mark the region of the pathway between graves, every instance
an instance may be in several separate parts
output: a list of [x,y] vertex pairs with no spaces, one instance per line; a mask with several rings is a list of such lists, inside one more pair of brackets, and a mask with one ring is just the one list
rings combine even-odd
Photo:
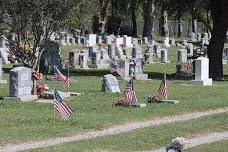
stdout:
[[211,115],[216,114],[228,112],[228,107],[225,108],[222,108],[214,110],[210,110],[201,112],[194,112],[176,115],[174,116],[170,116],[159,118],[154,118],[154,119],[141,122],[132,122],[117,126],[101,130],[102,131],[90,131],[82,133],[77,134],[73,136],[65,137],[54,138],[42,141],[32,141],[25,143],[18,144],[12,145],[6,145],[2,147],[0,147],[0,151],[5,152],[11,151],[9,152],[20,151],[30,149],[40,148],[43,147],[52,146],[65,143],[83,140],[96,138],[99,137],[113,135],[130,132],[140,128],[151,127],[175,122],[184,121],[201,118],[202,117]]
[[[202,135],[194,138],[188,139],[187,138],[188,143],[184,149],[190,149],[190,148],[205,144],[209,144],[215,142],[224,140],[228,140],[228,132],[217,132],[215,133],[211,133],[206,135]],[[162,147],[162,148],[155,150],[149,151],[145,151],[148,152],[165,152],[165,148],[167,147]]]

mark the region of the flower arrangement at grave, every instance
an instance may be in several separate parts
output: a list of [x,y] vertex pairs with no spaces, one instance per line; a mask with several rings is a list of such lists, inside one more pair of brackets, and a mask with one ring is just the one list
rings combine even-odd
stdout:
[[120,44],[121,47],[124,48],[127,46],[124,44]]
[[172,143],[168,146],[166,148],[166,152],[181,152],[182,150],[188,142],[188,141],[184,139],[186,138],[181,137],[177,137],[174,139],[172,139]]
[[39,94],[43,93],[43,92],[48,90],[49,88],[47,84],[41,83],[36,85],[36,90],[37,94]]

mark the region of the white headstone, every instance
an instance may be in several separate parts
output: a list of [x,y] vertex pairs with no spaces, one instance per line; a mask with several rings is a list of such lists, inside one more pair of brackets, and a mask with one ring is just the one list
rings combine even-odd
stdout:
[[133,47],[132,41],[132,37],[130,37],[126,36],[125,38],[124,36],[124,45],[127,47]]
[[165,37],[164,40],[163,45],[164,43],[164,46],[168,48],[169,47],[170,47],[169,41],[169,37]]
[[199,85],[207,86],[211,86],[212,84],[212,79],[209,78],[209,59],[205,57],[199,57],[195,62],[195,80],[192,81],[192,84]]
[[178,57],[177,61],[184,63],[188,62],[187,61],[187,50],[185,49],[179,49],[177,52],[177,57]]
[[96,46],[97,45],[96,42],[97,37],[96,34],[90,34],[87,36],[88,46]]
[[124,40],[123,37],[118,37],[115,39],[115,43],[117,47],[118,47],[124,44]]

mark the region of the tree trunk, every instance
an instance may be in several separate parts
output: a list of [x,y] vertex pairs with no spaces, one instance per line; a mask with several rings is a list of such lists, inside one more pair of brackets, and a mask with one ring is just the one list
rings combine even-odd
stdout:
[[168,15],[166,9],[165,11],[165,6],[164,5],[166,4],[163,4],[161,11],[160,26],[160,33],[162,37],[168,37],[169,36],[168,21]]
[[222,58],[225,40],[226,33],[228,25],[228,4],[227,0],[211,0],[210,2],[211,6],[213,23],[212,37],[209,44],[208,50],[209,64],[209,68],[210,78],[212,78],[214,80],[219,80],[223,79],[223,69]]
[[192,32],[196,34],[197,34],[197,19],[192,19]]
[[147,3],[144,3],[144,24],[143,33],[143,37],[150,37],[150,35],[153,39],[154,35],[154,22],[155,18],[154,13],[154,0],[147,0]]
[[133,37],[137,37],[137,27],[136,16],[135,12],[136,8],[136,4],[135,0],[131,0],[131,9],[132,23],[133,27],[132,34]]
[[107,16],[106,12],[109,0],[99,0],[98,2],[97,13],[94,17],[93,28],[93,32],[97,34],[104,34],[106,31]]
[[183,26],[182,13],[180,6],[179,4],[178,8],[177,12],[178,10],[177,14],[178,20],[178,37],[182,37],[183,35]]

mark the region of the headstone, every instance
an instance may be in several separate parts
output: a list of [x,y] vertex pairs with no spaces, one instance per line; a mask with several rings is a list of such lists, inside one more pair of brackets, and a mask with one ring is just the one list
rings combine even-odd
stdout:
[[102,87],[102,91],[105,92],[120,93],[120,90],[118,82],[116,77],[110,74],[106,75],[104,75],[103,80]]
[[198,33],[197,36],[197,41],[201,41],[201,33]]
[[82,45],[86,45],[86,37],[82,37],[81,35],[80,40],[80,41]]
[[186,45],[187,51],[187,55],[189,56],[193,56],[193,51],[194,47],[192,43],[187,43],[187,47]]
[[143,58],[143,54],[142,47],[138,46],[134,46],[132,52],[132,58]]
[[127,59],[131,59],[132,57],[132,52],[133,48],[131,47],[127,47],[123,48],[124,55],[125,55]]
[[136,62],[134,69],[135,67],[134,71],[134,75],[136,80],[147,80],[148,78],[148,74],[144,74],[143,71],[143,59],[141,58],[137,58],[139,59],[135,59],[135,64]]
[[124,55],[123,48],[120,46],[116,46],[116,55],[121,59],[126,59],[126,56]]
[[209,45],[209,37],[208,33],[204,33],[204,37],[202,39],[202,45]]
[[9,97],[4,98],[10,100],[8,99],[23,101],[32,101],[37,99],[38,98],[37,95],[31,95],[32,87],[31,73],[31,69],[30,68],[22,67],[15,67],[17,68],[13,68],[10,72],[10,82],[9,93]]
[[168,48],[169,47],[170,47],[169,41],[169,37],[165,37],[163,41],[163,45]]
[[159,45],[155,44],[154,44],[153,48],[154,46],[154,51],[155,55],[159,58],[161,58],[161,50]]
[[177,54],[177,58],[178,56],[177,60],[178,62],[187,63],[187,50],[185,49],[178,49]]
[[211,86],[212,84],[212,79],[209,78],[209,59],[205,57],[199,57],[195,62],[195,80],[192,80],[192,84],[196,85]]
[[132,41],[132,37],[125,36],[124,39],[124,45],[127,47],[133,47]]
[[65,38],[64,36],[65,40],[66,45],[70,45],[70,38],[69,34],[65,34]]
[[110,67],[110,59],[107,52],[104,48],[101,48],[96,51],[98,52],[93,52],[92,57],[92,64],[95,64],[98,69],[106,69]]
[[114,40],[112,36],[106,36],[106,42],[108,45],[112,44]]
[[79,65],[80,65],[82,69],[88,69],[87,60],[88,62],[88,50],[81,50],[80,54],[79,55]]
[[149,40],[148,37],[143,37],[143,43],[148,44],[149,44]]
[[112,43],[108,45],[108,54],[111,59],[115,58],[116,56],[115,44]]
[[123,37],[118,37],[115,39],[115,43],[117,47],[118,47],[124,44],[124,42]]
[[97,44],[101,44],[102,42],[102,37],[101,36],[97,36],[96,38],[96,42]]
[[173,38],[170,39],[170,44],[171,46],[175,46],[176,44],[175,39]]
[[87,36],[88,46],[96,46],[96,40],[97,38],[96,34],[90,34]]
[[167,63],[168,62],[167,55],[167,49],[163,48],[161,50],[161,63]]
[[78,45],[82,44],[81,43],[81,37],[79,36],[75,36],[75,43]]
[[194,42],[197,40],[197,36],[193,31],[190,36],[191,41]]
[[3,74],[2,67],[2,58],[0,58],[0,84],[7,84],[7,81],[6,80],[2,80],[2,72]]
[[150,64],[153,63],[153,46],[149,45],[145,53],[145,62]]
[[93,52],[97,52],[97,46],[90,46],[89,49],[89,55],[88,53],[89,58],[93,58],[92,57]]
[[120,60],[119,63],[119,68],[122,69],[123,69],[123,79],[129,79],[129,61],[126,59],[122,60]]
[[80,51],[78,50],[73,50],[69,52],[69,64],[71,67],[71,68],[75,69],[79,69],[80,67],[79,61],[79,57]]
[[71,38],[72,42],[72,45],[76,45],[76,41],[75,38]]
[[139,43],[139,39],[137,38],[133,38],[132,42],[134,46],[135,45],[138,45]]

